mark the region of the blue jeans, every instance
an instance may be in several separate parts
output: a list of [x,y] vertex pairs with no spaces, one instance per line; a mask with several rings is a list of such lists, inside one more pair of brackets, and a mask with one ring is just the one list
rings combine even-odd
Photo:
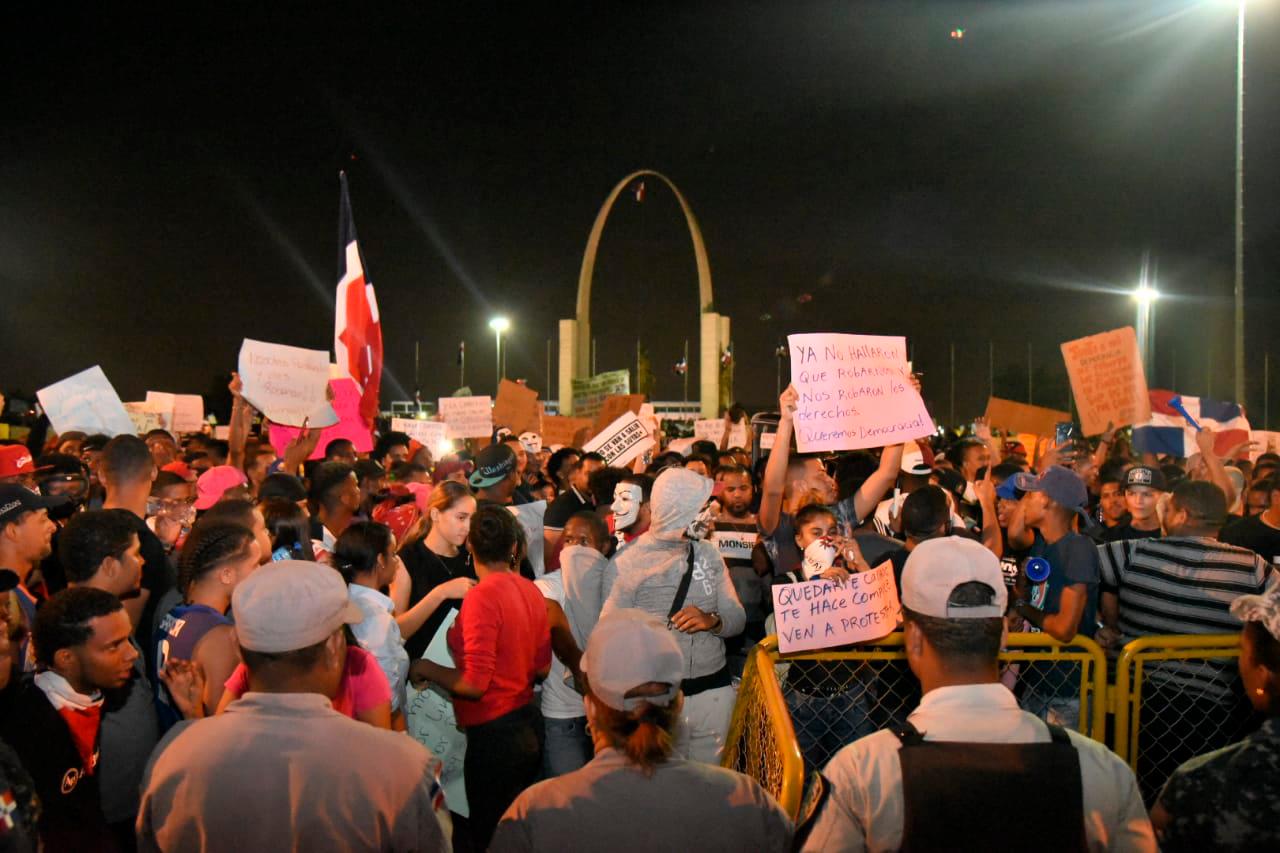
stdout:
[[587,732],[586,716],[566,719],[544,717],[545,741],[543,760],[543,778],[551,778],[569,773],[582,767],[591,760],[594,754],[594,749],[591,737]]
[[840,748],[859,738],[875,732],[875,726],[870,716],[868,698],[864,689],[859,684],[852,691],[833,695],[810,695],[791,689],[786,690],[786,698],[799,746],[806,763],[816,770],[821,770]]

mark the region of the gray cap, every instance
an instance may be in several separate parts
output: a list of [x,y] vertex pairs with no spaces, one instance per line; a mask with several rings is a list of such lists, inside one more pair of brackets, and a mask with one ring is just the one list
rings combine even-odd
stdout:
[[[593,630],[581,661],[581,669],[587,676],[591,695],[608,706],[620,711],[632,711],[643,702],[661,706],[669,705],[679,692],[685,668],[684,656],[671,632],[662,621],[650,614],[636,609],[620,609],[601,619]],[[652,681],[668,685],[668,690],[660,694],[628,697],[626,693]]]
[[335,569],[315,562],[296,560],[282,560],[259,567],[235,588],[232,600],[236,634],[240,645],[247,650],[268,653],[279,653],[299,650],[321,643],[344,625],[362,622],[362,612],[349,598],[347,586]]

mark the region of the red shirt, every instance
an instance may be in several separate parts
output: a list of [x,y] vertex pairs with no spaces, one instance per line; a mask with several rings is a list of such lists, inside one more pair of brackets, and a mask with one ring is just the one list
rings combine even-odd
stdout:
[[550,666],[552,652],[544,598],[533,583],[514,572],[488,573],[463,599],[459,614],[447,637],[449,648],[460,674],[470,684],[478,687],[484,692],[477,701],[453,696],[457,723],[464,728],[486,723],[531,703],[536,674]]

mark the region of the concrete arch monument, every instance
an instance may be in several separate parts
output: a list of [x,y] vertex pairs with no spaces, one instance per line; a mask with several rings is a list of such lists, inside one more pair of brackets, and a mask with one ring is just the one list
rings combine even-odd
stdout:
[[655,178],[671,190],[684,214],[695,256],[699,293],[700,341],[698,361],[701,413],[704,418],[716,418],[721,405],[720,366],[722,353],[730,342],[730,319],[714,312],[710,266],[701,232],[694,214],[685,197],[668,177],[654,170],[642,169],[629,174],[616,184],[603,203],[593,224],[584,253],[579,279],[575,319],[561,319],[559,326],[559,368],[560,412],[571,415],[573,406],[572,379],[589,377],[590,373],[591,326],[590,321],[591,289],[599,243],[606,223],[615,203],[625,189],[638,179]]

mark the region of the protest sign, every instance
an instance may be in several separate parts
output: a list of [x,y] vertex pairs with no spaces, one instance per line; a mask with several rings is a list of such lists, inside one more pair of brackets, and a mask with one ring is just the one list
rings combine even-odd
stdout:
[[507,507],[524,530],[528,546],[527,555],[536,577],[541,577],[545,572],[543,547],[539,547],[544,540],[544,517],[547,506],[545,499],[526,504],[512,505]]
[[[708,440],[720,446],[724,433],[724,419],[700,419],[694,421],[694,437],[698,440]],[[747,448],[747,425],[743,422],[735,422],[730,431],[730,438],[726,447],[732,447]]]
[[[1068,422],[1072,420],[1069,412],[1040,407],[994,397],[989,397],[985,417],[990,426],[1000,430],[1004,433],[1027,433],[1037,436],[1053,438],[1057,422]],[[1029,444],[1027,448],[1030,453],[1032,448]]]
[[573,415],[579,417],[594,417],[599,411],[606,397],[613,395],[626,395],[630,393],[630,374],[628,370],[618,370],[599,374],[585,379],[572,379]]
[[61,433],[78,430],[89,434],[100,433],[111,436],[135,433],[135,426],[120,398],[100,367],[96,365],[90,368],[37,391],[37,396],[55,431]]
[[539,427],[538,395],[536,391],[511,380],[503,379],[500,383],[497,396],[492,407],[492,420],[495,425],[508,427],[516,436],[527,431],[537,431]]
[[218,440],[228,440],[230,437],[230,425],[225,426],[215,426],[213,430],[213,437]]
[[127,401],[122,404],[133,422],[135,434],[144,435],[154,429],[169,431],[169,427],[171,412],[160,408],[152,403],[140,401]]
[[576,434],[581,430],[591,428],[592,420],[587,418],[547,415],[543,414],[541,418],[539,431],[542,438],[544,447],[550,447],[554,445],[569,446],[576,446],[574,442]]
[[771,431],[769,432],[762,432],[759,436],[759,445],[761,450],[771,450],[774,445],[776,437],[776,432]]
[[900,337],[817,333],[789,335],[792,383],[799,396],[794,422],[797,449],[800,453],[857,449],[890,445],[933,434],[934,425],[922,399],[908,379],[905,338]]
[[490,396],[472,396],[470,397],[451,397],[439,398],[439,412],[443,421],[448,425],[448,439],[489,438],[493,431],[492,408]]
[[288,426],[301,426],[305,420],[309,427],[328,427],[338,422],[338,416],[325,397],[330,374],[328,352],[257,341],[245,338],[239,354],[239,374],[243,384],[241,395],[273,423]]
[[622,466],[631,461],[654,445],[655,441],[645,428],[637,414],[628,412],[618,418],[583,446],[583,451],[600,453],[608,466]]
[[1151,419],[1150,398],[1136,336],[1131,326],[1063,343],[1061,347],[1083,433],[1088,436],[1104,433],[1109,424],[1116,427],[1145,423]]
[[629,412],[639,415],[644,403],[644,396],[639,394],[631,395],[609,395],[603,402],[594,420],[594,431],[599,432],[619,417]]
[[[451,697],[433,684],[420,691],[410,684],[405,686],[405,706],[406,728],[410,736],[427,747],[442,764],[439,781],[450,811],[465,817],[469,815],[464,779],[466,735],[458,726]],[[446,637],[459,611],[455,608],[449,608],[422,658],[447,667],[454,667],[455,663],[448,649]]]
[[170,413],[167,429],[177,434],[201,432],[204,426],[204,401],[201,395],[148,391],[146,397],[146,402],[155,406],[157,411],[164,411]]
[[691,438],[680,438],[671,440],[667,445],[666,450],[669,452],[675,452],[687,457],[692,453],[692,446],[695,439]]
[[881,638],[892,632],[899,623],[901,612],[892,566],[887,560],[873,570],[853,574],[842,584],[820,579],[806,582],[775,585],[772,590],[780,652],[785,653],[826,648]]
[[404,433],[421,444],[435,454],[443,443],[448,440],[448,428],[446,424],[440,421],[398,418],[393,418],[391,422],[391,430]]
[[[328,444],[334,440],[347,439],[351,441],[358,452],[367,453],[373,449],[373,439],[360,411],[361,393],[351,378],[329,379],[333,395],[332,408],[339,422],[323,429],[315,449],[308,458],[312,460],[322,459]],[[300,428],[280,425],[273,422],[269,427],[269,439],[273,448],[282,456],[287,445],[300,432]]]
[[1254,462],[1262,453],[1280,453],[1280,432],[1264,431],[1250,431],[1250,440],[1255,444],[1250,450],[1249,457]]

